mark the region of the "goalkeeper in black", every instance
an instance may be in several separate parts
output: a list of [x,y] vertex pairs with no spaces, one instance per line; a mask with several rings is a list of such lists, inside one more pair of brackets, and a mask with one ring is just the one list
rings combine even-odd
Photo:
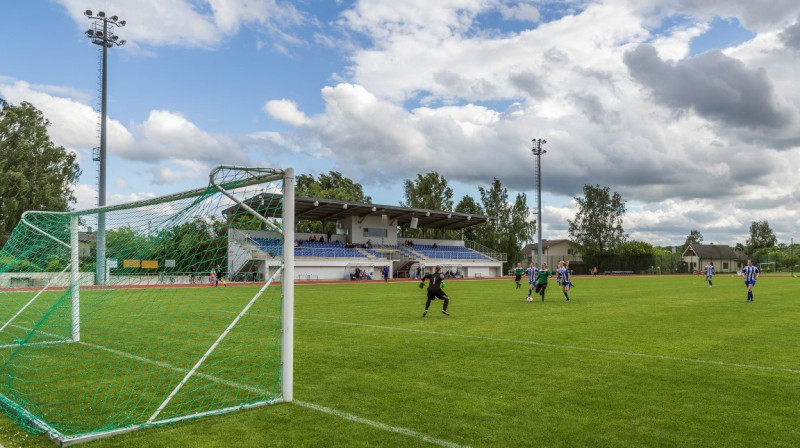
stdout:
[[450,315],[447,310],[449,302],[449,297],[444,292],[442,288],[445,286],[444,277],[441,266],[436,266],[434,274],[427,274],[421,279],[420,288],[424,288],[425,284],[425,280],[429,280],[429,283],[427,291],[427,300],[422,317],[426,317],[431,302],[437,298],[444,300],[442,314],[449,316]]

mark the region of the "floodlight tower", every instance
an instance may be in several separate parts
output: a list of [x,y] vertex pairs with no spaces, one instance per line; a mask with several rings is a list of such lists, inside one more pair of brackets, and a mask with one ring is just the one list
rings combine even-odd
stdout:
[[541,266],[543,256],[542,237],[542,212],[541,189],[541,156],[548,151],[542,149],[542,145],[547,144],[546,140],[540,139],[533,139],[533,145],[532,152],[535,157],[535,188],[537,199],[537,232],[538,236],[537,259],[537,267]]
[[[104,11],[98,11],[95,16],[91,10],[85,10],[84,15],[93,21],[92,28],[88,29],[85,33],[92,43],[102,47],[101,113],[101,129],[99,154],[97,158],[99,165],[98,196],[98,206],[106,206],[106,128],[107,106],[107,48],[124,45],[126,41],[120,40],[118,36],[114,34],[115,28],[125,26],[126,22],[115,16],[107,17]],[[98,218],[98,225],[96,243],[97,248],[96,283],[101,285],[105,284],[106,274],[105,213],[99,213]]]

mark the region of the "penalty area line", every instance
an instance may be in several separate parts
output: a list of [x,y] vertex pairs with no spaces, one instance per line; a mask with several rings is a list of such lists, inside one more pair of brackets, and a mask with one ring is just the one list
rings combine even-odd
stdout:
[[388,425],[351,414],[311,403],[295,400],[290,403],[329,414],[358,423],[374,427],[385,431],[392,432],[405,436],[433,444],[449,448],[469,448],[466,446],[457,444],[453,442],[437,438],[420,433],[406,428]]

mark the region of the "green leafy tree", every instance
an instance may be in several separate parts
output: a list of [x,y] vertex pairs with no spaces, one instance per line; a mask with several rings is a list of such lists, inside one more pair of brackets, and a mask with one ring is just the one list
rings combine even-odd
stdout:
[[587,184],[583,186],[584,198],[575,197],[579,207],[574,220],[568,220],[570,238],[580,247],[584,256],[615,254],[626,238],[622,225],[622,217],[626,211],[625,201],[618,192],[611,193],[609,187],[592,186]]
[[[476,215],[484,215],[484,212],[481,206],[475,199],[466,194],[456,206],[454,212]],[[465,240],[478,241],[480,233],[479,229],[482,225],[478,226],[472,226],[464,229],[461,238]]]
[[655,266],[655,258],[658,252],[650,243],[638,241],[627,241],[620,244],[620,255],[625,259],[627,266],[627,270],[641,271],[645,271]]
[[[332,171],[328,174],[321,174],[315,179],[313,175],[297,175],[295,192],[296,196],[323,199],[368,203],[372,202],[372,198],[364,194],[362,185],[350,179],[335,171]],[[314,233],[335,232],[335,223],[328,223],[324,230],[321,222],[308,220],[298,220],[296,226],[297,232]]]
[[[453,190],[449,187],[445,178],[434,172],[431,172],[424,175],[419,174],[413,181],[408,179],[404,180],[404,193],[405,201],[401,201],[400,205],[404,207],[433,210],[452,211],[453,207]],[[407,234],[413,237],[424,237],[426,229],[408,229]]]
[[445,178],[434,172],[431,172],[424,175],[418,174],[416,179],[412,180],[408,179],[404,180],[404,191],[405,201],[400,203],[403,207],[427,209],[432,210],[452,211],[453,207],[453,190],[449,187]]
[[748,251],[752,253],[762,249],[775,247],[777,239],[773,231],[766,220],[762,221],[752,221],[750,228],[750,237],[747,242]]
[[39,110],[29,103],[24,102],[17,106],[0,99],[0,235],[9,235],[19,221],[23,212],[30,210],[67,211],[70,203],[74,203],[76,199],[72,189],[81,172],[76,160],[76,155],[53,143],[47,132],[47,128],[50,124]]
[[703,241],[703,237],[699,230],[691,230],[684,243],[682,247],[682,252],[686,250],[689,245],[698,244]]
[[491,222],[481,225],[478,241],[479,243],[507,254],[507,261],[504,265],[503,272],[520,257],[522,244],[531,239],[535,231],[535,223],[528,221],[529,210],[526,204],[526,195],[518,194],[513,205],[508,203],[508,191],[498,179],[494,178],[492,185],[487,189],[479,187],[480,197],[485,214],[493,218]]

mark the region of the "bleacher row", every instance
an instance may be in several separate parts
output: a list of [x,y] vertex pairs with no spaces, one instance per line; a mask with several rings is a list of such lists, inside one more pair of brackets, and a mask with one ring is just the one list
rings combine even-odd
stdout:
[[[379,247],[383,249],[397,250],[412,258],[418,258],[418,254],[433,259],[458,259],[487,260],[491,258],[481,253],[462,246],[439,245],[435,248],[431,245],[418,245],[410,246],[384,245]],[[343,242],[310,242],[304,241],[303,244],[294,248],[296,257],[345,258],[367,258],[366,252],[376,258],[384,258],[380,253],[372,249],[362,248],[357,249],[346,248]],[[250,238],[251,242],[267,253],[282,255],[282,243],[280,239],[262,238]]]

